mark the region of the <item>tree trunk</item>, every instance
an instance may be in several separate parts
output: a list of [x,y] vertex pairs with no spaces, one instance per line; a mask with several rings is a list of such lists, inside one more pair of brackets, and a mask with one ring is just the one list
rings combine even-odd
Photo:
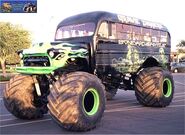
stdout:
[[5,61],[3,60],[0,61],[1,62],[2,72],[4,77],[6,77],[6,74]]

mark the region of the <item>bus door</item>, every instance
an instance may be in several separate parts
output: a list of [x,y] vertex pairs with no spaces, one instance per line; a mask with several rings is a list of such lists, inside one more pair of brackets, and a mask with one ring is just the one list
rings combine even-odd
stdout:
[[97,69],[102,70],[104,72],[112,73],[116,72],[120,72],[124,73],[124,72],[128,71],[129,65],[128,65],[129,63],[125,60],[128,50],[127,46],[119,43],[117,38],[116,29],[116,25],[117,24],[104,21],[105,22],[102,22],[99,28],[97,35],[97,46],[96,59],[96,63]]

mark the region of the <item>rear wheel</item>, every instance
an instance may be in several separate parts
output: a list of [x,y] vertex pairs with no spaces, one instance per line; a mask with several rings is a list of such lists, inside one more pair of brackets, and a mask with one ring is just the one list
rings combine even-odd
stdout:
[[84,72],[73,72],[66,75],[61,76],[53,85],[50,91],[50,95],[48,97],[48,102],[49,100],[48,106],[50,113],[53,119],[56,120],[59,125],[68,130],[79,131],[86,131],[91,129],[95,127],[100,120],[103,114],[105,107],[105,100],[104,87],[100,80],[94,75]]
[[34,82],[31,76],[27,75],[17,75],[12,78],[11,78],[4,91],[4,98],[3,98],[5,106],[9,112],[16,116],[17,117],[23,119],[32,119],[39,118],[43,117],[43,113],[47,113],[47,103],[45,102],[41,102],[44,100],[39,100],[36,95],[34,84]]
[[174,83],[173,78],[169,71],[163,70],[162,68],[158,67],[150,67],[142,70],[138,75],[135,80],[135,94],[137,99],[142,105],[149,106],[164,107],[170,104],[172,100],[174,91]]

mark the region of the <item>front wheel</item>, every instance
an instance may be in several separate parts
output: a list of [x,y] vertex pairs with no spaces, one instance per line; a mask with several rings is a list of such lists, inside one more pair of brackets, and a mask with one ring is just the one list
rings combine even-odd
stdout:
[[171,102],[173,97],[174,89],[174,83],[173,78],[169,71],[163,70],[162,68],[158,67],[151,67],[141,70],[135,80],[135,93],[136,97],[140,104],[147,106],[163,107],[168,106]]
[[86,131],[91,129],[95,127],[100,120],[103,114],[105,107],[105,99],[104,86],[98,78],[94,75],[84,72],[73,72],[66,75],[61,76],[53,85],[50,91],[50,95],[48,97],[48,102],[49,100],[48,106],[50,113],[53,119],[59,123],[59,125],[68,130],[79,131]]
[[[48,109],[47,108],[47,103],[42,101],[44,98],[43,97],[41,101],[36,94],[34,84],[34,82],[31,76],[27,75],[23,75],[19,74],[21,75],[17,75],[11,78],[9,82],[8,82],[4,91],[4,97],[3,97],[5,108],[6,106],[7,110],[15,116],[22,119],[34,119],[43,117],[43,114],[47,113]],[[46,86],[45,89],[47,89]]]

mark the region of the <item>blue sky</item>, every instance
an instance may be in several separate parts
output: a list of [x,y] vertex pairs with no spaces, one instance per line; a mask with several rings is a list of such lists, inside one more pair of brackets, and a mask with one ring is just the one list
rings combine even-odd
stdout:
[[92,11],[107,11],[120,14],[131,16],[142,19],[161,23],[165,25],[169,30],[171,34],[172,40],[172,49],[174,50],[176,45],[181,39],[185,39],[185,21],[184,10],[185,0],[38,0],[38,12],[35,14],[6,14],[0,13],[0,21],[8,21],[14,24],[18,24],[29,30],[31,33],[33,42],[52,41],[54,37],[56,26],[61,20],[67,17],[80,13]]

